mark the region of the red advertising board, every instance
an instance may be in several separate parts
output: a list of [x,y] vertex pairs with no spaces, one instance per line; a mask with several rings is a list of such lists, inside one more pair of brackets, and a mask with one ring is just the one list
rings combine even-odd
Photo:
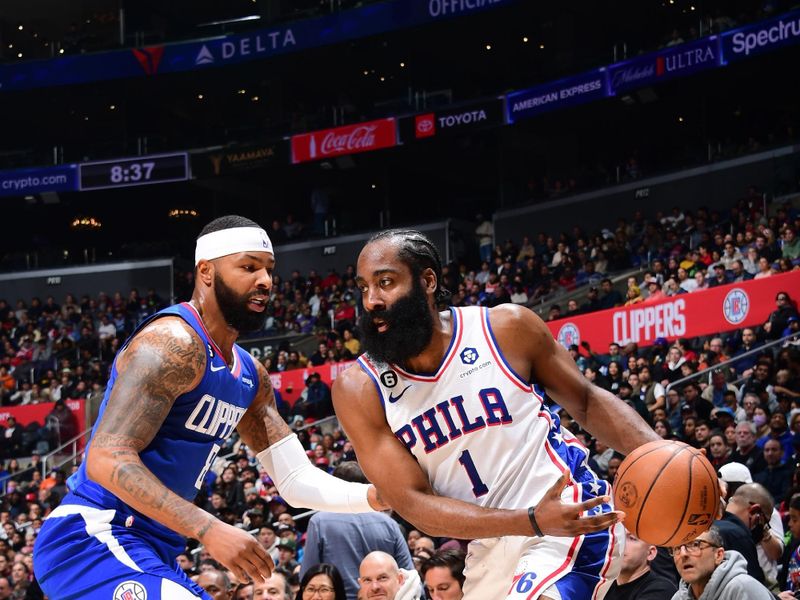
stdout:
[[[8,418],[13,416],[19,425],[23,426],[33,422],[37,422],[44,427],[47,416],[51,413],[55,405],[54,401],[36,404],[17,406],[9,406],[0,408],[0,425],[6,427]],[[77,419],[78,427],[78,432],[83,432],[86,428],[85,401],[81,399],[68,399],[65,403]]]
[[397,142],[395,118],[387,118],[378,120],[354,124],[331,129],[320,130],[292,136],[291,141],[292,163],[299,163],[345,155],[376,150],[395,146]]
[[308,376],[313,372],[319,373],[322,380],[330,387],[334,379],[343,371],[353,365],[354,361],[331,364],[327,364],[317,367],[310,367],[301,369],[297,369],[276,373],[270,373],[270,376],[273,388],[279,391],[283,399],[291,405],[295,403],[307,385],[305,383]]
[[547,324],[555,338],[566,347],[586,341],[599,351],[604,351],[606,346],[613,341],[623,345],[633,342],[641,346],[651,346],[656,338],[663,337],[671,341],[678,338],[689,338],[739,329],[745,327],[762,325],[776,308],[775,298],[778,291],[786,291],[795,297],[800,289],[800,271],[796,270],[788,273],[750,281],[726,285],[692,293],[673,296],[661,301],[640,303],[632,306],[615,308],[553,321]]

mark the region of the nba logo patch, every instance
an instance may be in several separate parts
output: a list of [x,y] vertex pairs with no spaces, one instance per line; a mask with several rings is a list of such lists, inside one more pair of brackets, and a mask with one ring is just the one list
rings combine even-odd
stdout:
[[740,288],[736,288],[727,293],[723,303],[723,314],[725,319],[730,323],[735,325],[744,321],[748,314],[750,305],[749,298],[746,292]]
[[114,591],[113,600],[147,600],[147,593],[145,587],[135,581],[130,580],[120,584]]
[[568,322],[563,325],[558,332],[557,339],[559,343],[567,349],[572,345],[580,345],[580,333],[579,329],[575,324]]
[[464,364],[474,364],[477,360],[479,356],[477,350],[471,347],[467,347],[462,350],[460,357]]

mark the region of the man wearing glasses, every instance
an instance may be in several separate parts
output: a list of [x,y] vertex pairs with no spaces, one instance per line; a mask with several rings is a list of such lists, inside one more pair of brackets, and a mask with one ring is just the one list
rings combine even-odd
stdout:
[[747,574],[747,564],[741,554],[735,551],[726,551],[723,546],[722,538],[716,524],[691,542],[669,548],[669,552],[681,577],[679,590],[672,596],[672,600],[693,600],[701,598],[705,600],[731,600],[741,598],[752,600],[772,600],[773,596],[762,584]]

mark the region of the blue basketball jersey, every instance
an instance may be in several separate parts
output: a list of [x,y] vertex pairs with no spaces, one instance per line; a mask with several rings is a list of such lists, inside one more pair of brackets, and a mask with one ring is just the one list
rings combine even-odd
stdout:
[[[197,387],[177,398],[163,423],[151,442],[140,454],[143,464],[168,488],[188,501],[193,501],[201,487],[204,477],[224,442],[232,433],[243,415],[252,402],[258,390],[258,375],[252,357],[239,346],[234,345],[233,366],[229,368],[221,352],[209,335],[198,312],[190,303],[182,303],[162,310],[140,325],[124,345],[123,350],[137,332],[155,319],[166,316],[177,316],[185,320],[203,341],[207,354],[205,374]],[[143,521],[151,527],[154,534],[172,541],[177,535],[162,525],[135,511],[99,484],[88,478],[85,461],[68,481],[69,489],[76,495],[101,508],[112,509],[135,516],[141,526]],[[115,359],[98,419],[89,442],[89,446],[112,393],[118,373]]]

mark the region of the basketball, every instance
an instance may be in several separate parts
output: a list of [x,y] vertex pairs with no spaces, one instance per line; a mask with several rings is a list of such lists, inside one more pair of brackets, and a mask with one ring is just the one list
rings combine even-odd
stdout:
[[614,486],[614,500],[616,509],[626,512],[624,524],[628,530],[641,540],[659,546],[673,546],[693,539],[709,528],[717,516],[720,500],[718,479],[714,469],[702,452],[682,442],[670,440],[658,440],[643,445],[627,456],[620,466]]

